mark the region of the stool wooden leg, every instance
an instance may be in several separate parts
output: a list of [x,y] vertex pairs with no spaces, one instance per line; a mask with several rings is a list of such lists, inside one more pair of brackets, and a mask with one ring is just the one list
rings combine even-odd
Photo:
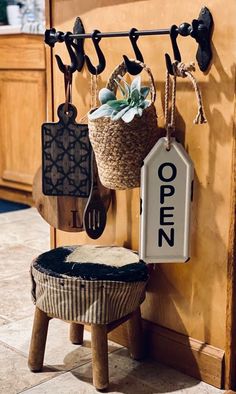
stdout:
[[91,339],[92,357],[93,379],[93,384],[97,390],[101,390],[106,389],[109,383],[108,368],[108,348],[107,329],[106,325],[101,325],[91,324]]
[[83,341],[84,325],[83,324],[75,323],[70,323],[70,341],[74,344],[80,345],[84,342]]
[[129,347],[130,356],[135,360],[139,360],[143,358],[144,348],[142,330],[142,324],[140,308],[138,308],[132,315],[130,319],[127,322],[128,335]]
[[29,354],[28,361],[28,366],[32,372],[38,372],[42,370],[43,364],[44,355],[48,328],[48,324],[50,319],[45,312],[41,311],[37,306],[35,310],[34,320],[31,339]]

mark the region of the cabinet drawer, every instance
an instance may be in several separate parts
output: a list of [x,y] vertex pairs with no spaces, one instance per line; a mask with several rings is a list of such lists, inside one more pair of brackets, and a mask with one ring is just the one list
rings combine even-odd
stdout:
[[43,39],[43,36],[38,36],[22,34],[16,35],[0,35],[0,69],[45,69],[45,51]]

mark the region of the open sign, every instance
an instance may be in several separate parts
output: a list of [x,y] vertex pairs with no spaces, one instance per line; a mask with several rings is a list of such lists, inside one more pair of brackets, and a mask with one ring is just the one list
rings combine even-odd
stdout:
[[143,261],[152,263],[167,262],[186,262],[189,258],[189,247],[190,215],[193,174],[193,163],[184,149],[181,144],[172,139],[171,148],[168,152],[166,149],[166,138],[161,138],[153,148],[145,159],[141,172],[141,207],[140,250],[140,257]]

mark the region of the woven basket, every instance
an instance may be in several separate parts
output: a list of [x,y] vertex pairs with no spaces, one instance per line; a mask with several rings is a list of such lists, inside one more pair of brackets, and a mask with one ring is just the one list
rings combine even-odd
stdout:
[[[129,123],[125,123],[122,119],[114,121],[107,117],[103,117],[95,120],[89,120],[89,136],[95,154],[100,180],[105,187],[112,189],[123,189],[132,188],[140,186],[140,170],[143,161],[157,140],[157,116],[155,106],[156,91],[153,76],[150,69],[142,63],[138,62],[148,74],[150,85],[151,101],[151,105],[144,110],[141,117],[135,116],[133,120]],[[123,76],[127,71],[124,61],[113,72],[109,78],[106,87],[111,90],[116,94],[117,86],[114,81],[119,75]]]

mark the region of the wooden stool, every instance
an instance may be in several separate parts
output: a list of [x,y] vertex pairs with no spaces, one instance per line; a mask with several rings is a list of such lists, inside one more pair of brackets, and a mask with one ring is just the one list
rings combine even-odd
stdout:
[[[33,261],[31,268],[33,283],[32,293],[36,306],[28,362],[30,370],[35,372],[42,371],[49,320],[54,317],[70,322],[70,339],[72,343],[81,345],[83,341],[84,324],[90,325],[91,331],[92,366],[93,370],[93,383],[96,389],[102,390],[108,387],[109,382],[108,369],[108,333],[121,324],[127,321],[129,349],[131,357],[137,360],[143,358],[142,324],[139,306],[145,297],[145,288],[148,277],[146,264],[139,262],[136,254],[126,249],[116,247],[116,249],[86,246],[58,248],[43,254]],[[122,256],[128,260],[128,264],[117,267],[91,262],[96,255],[96,260],[106,261],[112,251],[117,260]],[[68,267],[74,269],[76,264],[76,276],[68,276]],[[82,262],[75,261],[75,251],[79,255]],[[61,273],[65,267],[67,275]],[[59,307],[63,297],[63,308]],[[69,308],[64,308],[67,303]],[[128,279],[133,282],[124,281]],[[86,254],[85,262],[83,257]]]

